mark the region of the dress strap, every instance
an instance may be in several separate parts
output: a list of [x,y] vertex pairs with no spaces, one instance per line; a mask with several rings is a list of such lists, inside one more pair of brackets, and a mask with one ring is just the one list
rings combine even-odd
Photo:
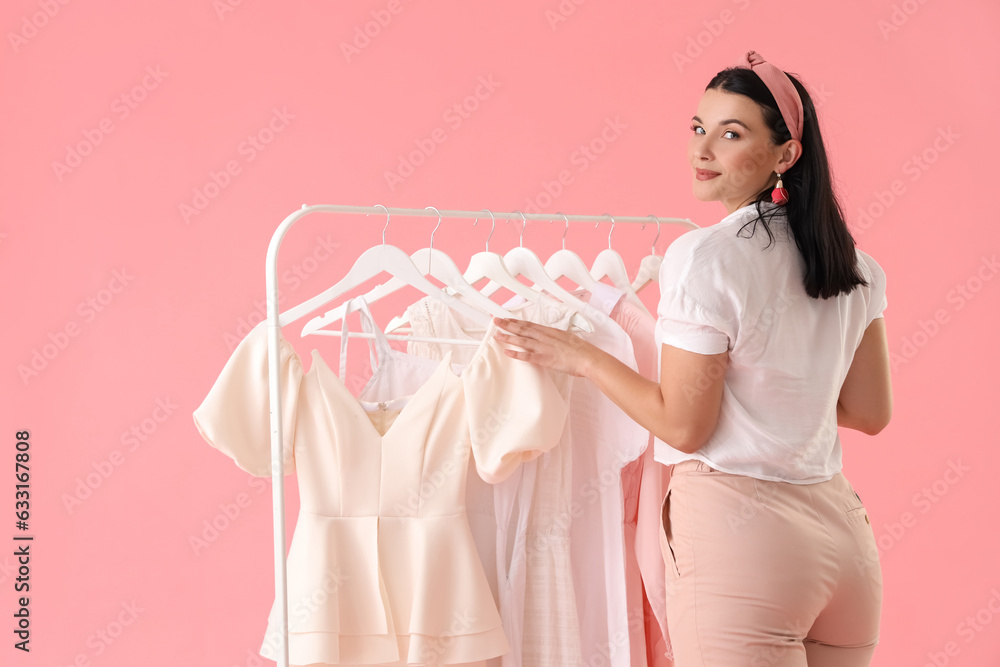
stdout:
[[362,330],[367,333],[373,334],[373,338],[368,339],[370,351],[370,362],[373,373],[385,356],[390,347],[385,335],[376,325],[367,303],[363,296],[360,295],[348,300],[342,322],[340,364],[340,377],[344,382],[346,377],[347,345],[348,340],[347,317],[355,309],[361,312],[361,320]]

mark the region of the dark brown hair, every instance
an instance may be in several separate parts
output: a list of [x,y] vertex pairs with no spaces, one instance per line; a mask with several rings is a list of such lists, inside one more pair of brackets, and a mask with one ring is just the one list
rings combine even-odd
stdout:
[[[805,261],[804,287],[810,298],[827,298],[850,292],[858,285],[868,285],[859,271],[855,251],[855,242],[846,224],[843,212],[833,190],[830,169],[814,106],[810,96],[798,79],[786,73],[801,97],[803,108],[802,154],[792,167],[781,175],[784,188],[788,191],[789,202],[780,207],[773,207],[771,217],[784,210],[797,246]],[[735,67],[722,70],[710,82],[706,88],[747,96],[759,106],[773,143],[778,146],[792,138],[773,96],[758,75],[748,68]],[[763,224],[771,242],[774,237],[759,204],[770,199],[770,188],[766,188],[754,200],[759,219]]]

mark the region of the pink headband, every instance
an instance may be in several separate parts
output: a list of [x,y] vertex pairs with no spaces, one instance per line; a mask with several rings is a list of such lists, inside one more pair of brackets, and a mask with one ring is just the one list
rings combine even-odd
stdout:
[[803,125],[803,107],[801,99],[796,89],[788,76],[779,68],[764,60],[762,56],[755,51],[751,50],[734,66],[750,69],[757,74],[770,91],[774,98],[785,122],[793,138],[801,142]]

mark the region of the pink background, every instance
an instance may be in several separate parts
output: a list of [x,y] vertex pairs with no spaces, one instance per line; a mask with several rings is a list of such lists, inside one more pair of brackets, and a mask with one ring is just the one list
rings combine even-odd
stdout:
[[[989,1],[796,3],[772,1],[471,3],[467,2],[72,2],[16,0],[3,5],[0,270],[5,295],[2,514],[8,521],[0,558],[0,598],[7,629],[16,605],[14,434],[30,429],[31,654],[15,651],[6,632],[0,663],[41,665],[254,665],[273,593],[270,482],[251,478],[200,439],[191,417],[246,328],[263,316],[265,250],[277,224],[304,203],[524,211],[683,217],[706,227],[726,214],[721,204],[694,201],[686,155],[690,119],[709,78],[750,48],[804,79],[817,103],[839,192],[860,247],[874,256],[888,274],[887,330],[894,359],[894,420],[875,438],[842,429],[846,473],[868,505],[880,546],[885,589],[878,665],[996,665],[1000,659],[1000,580],[997,527],[997,418],[998,230],[994,210],[1000,8]],[[279,257],[283,309],[317,294],[342,276],[360,251],[381,240],[382,219],[314,214],[292,227]],[[434,240],[464,268],[469,255],[482,249],[488,227],[449,218]],[[427,245],[433,219],[393,220],[386,240],[411,252]],[[619,224],[612,239],[633,272],[656,230]],[[608,227],[576,224],[566,240],[588,263],[607,243]],[[529,223],[524,241],[544,259],[559,247],[563,224]],[[436,130],[446,138],[399,184],[385,177]],[[314,347],[335,362],[339,338],[298,339],[301,320],[285,331],[303,357]],[[183,213],[231,161],[236,171],[194,216]],[[419,294],[405,290],[374,308],[381,325]],[[500,223],[490,248],[503,253],[518,242],[516,226]],[[598,139],[609,120],[620,127],[591,159],[578,151]],[[289,537],[298,505],[294,477],[287,478]],[[351,372],[364,374],[364,342],[353,339]],[[541,196],[564,169],[571,180],[553,199]],[[375,35],[352,55],[343,51],[366,26]],[[225,527],[201,548],[191,544],[214,521]],[[658,254],[681,228],[663,226]],[[249,151],[248,138],[260,132],[268,143]],[[655,311],[656,284],[640,293]]]

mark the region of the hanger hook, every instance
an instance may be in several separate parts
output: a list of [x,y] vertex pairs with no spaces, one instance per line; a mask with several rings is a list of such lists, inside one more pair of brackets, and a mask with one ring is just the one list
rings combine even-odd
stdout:
[[614,219],[611,215],[606,213],[604,215],[610,218],[612,225],[610,232],[609,230],[608,243],[608,250],[612,249],[611,242],[611,235],[612,235],[615,223]]
[[386,212],[387,217],[385,225],[382,231],[382,245],[385,245],[385,232],[389,222],[390,215],[387,208],[383,205],[379,204],[376,204],[375,207],[382,207]]
[[569,220],[565,213],[557,212],[558,215],[562,215],[564,218],[566,226],[563,233],[562,238],[562,249],[565,250],[565,240],[569,227]]
[[492,224],[491,231],[486,241],[486,252],[489,252],[489,243],[495,229],[495,217],[493,213],[487,209],[481,209],[487,212],[491,216]]
[[657,222],[657,233],[655,238],[651,247],[651,254],[655,255],[656,254],[655,250],[655,246],[658,240],[660,233],[660,222],[655,215],[649,215]]
[[520,247],[523,247],[523,237],[524,231],[526,227],[527,221],[525,215],[519,211],[514,211],[522,217],[522,227],[520,231],[519,244]]
[[429,206],[424,209],[432,209],[437,212],[439,217],[437,224],[431,234],[430,245],[430,251],[428,254],[428,269],[427,273],[430,274],[431,272],[431,260],[433,253],[433,246],[434,236],[437,230],[441,223],[441,219],[442,217],[439,210],[435,207]]

